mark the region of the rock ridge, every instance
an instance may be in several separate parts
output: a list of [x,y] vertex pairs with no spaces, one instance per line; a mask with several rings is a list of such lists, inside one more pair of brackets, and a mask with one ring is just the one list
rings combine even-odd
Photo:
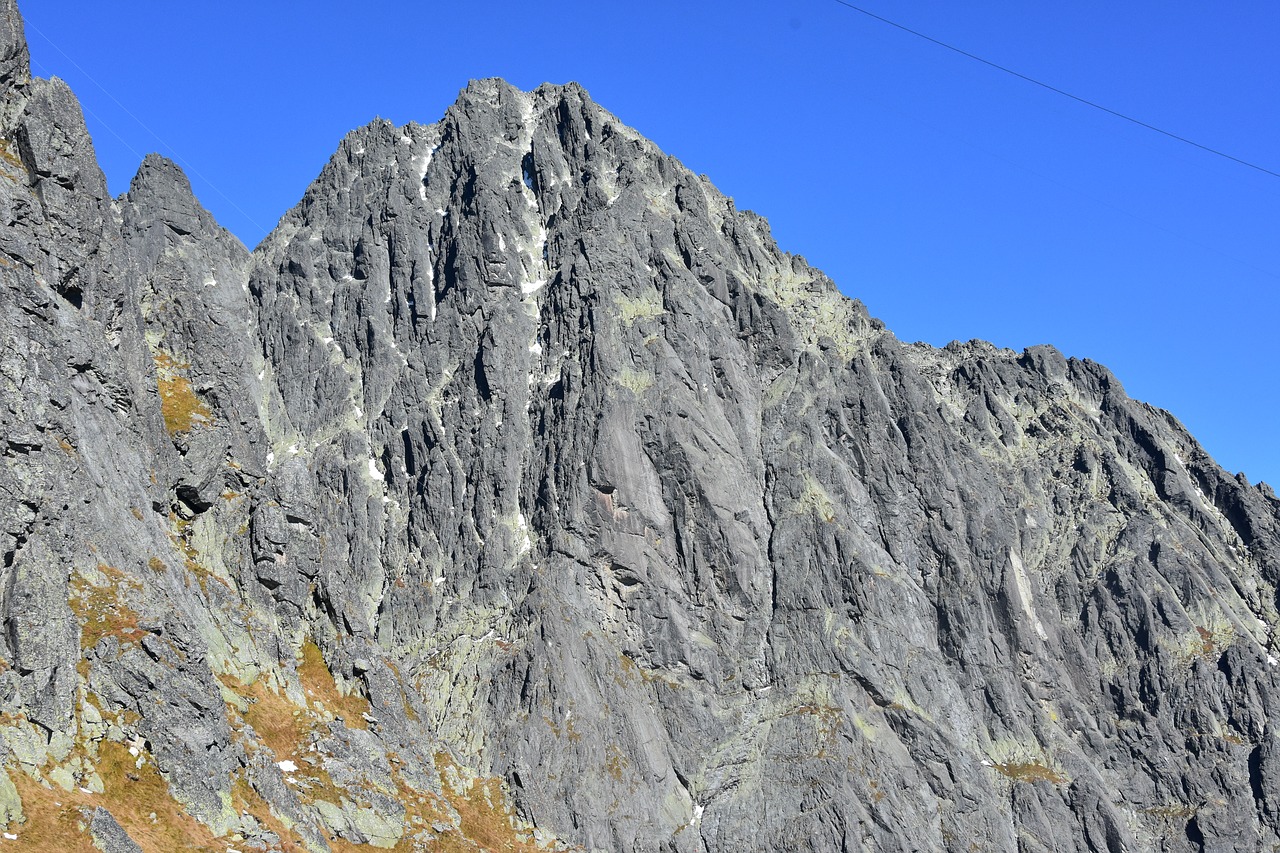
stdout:
[[82,850],[576,849],[629,851],[844,850],[1258,850],[1280,845],[1275,724],[1280,505],[1272,489],[1223,472],[1172,415],[1130,399],[1110,371],[1043,345],[1017,353],[977,341],[938,348],[903,343],[819,271],[777,247],[767,226],[568,84],[523,92],[497,79],[472,81],[435,125],[373,122],[348,134],[299,202],[252,253],[215,222],[175,163],[148,155],[126,194],[110,199],[75,97],[61,81],[33,80],[16,5],[0,0],[0,288],[0,433],[0,766],[0,821],[22,841]]

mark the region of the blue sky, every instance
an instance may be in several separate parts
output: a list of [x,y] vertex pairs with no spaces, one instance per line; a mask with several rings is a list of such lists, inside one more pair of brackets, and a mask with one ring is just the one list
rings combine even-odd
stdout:
[[[357,11],[350,3],[227,0],[212,5],[109,0],[21,0],[37,75],[64,77],[80,96],[112,190],[123,193],[142,155],[156,149],[185,165],[202,202],[252,247],[298,199],[346,132],[380,115],[398,122],[437,120],[469,78],[500,76],[523,88],[576,79],[604,106],[771,223],[781,247],[806,256],[906,341],[982,338],[1016,349],[1042,342],[1111,367],[1131,395],[1172,411],[1228,470],[1280,486],[1277,326],[1280,316],[1280,179],[1213,156],[1032,86],[825,0],[783,2],[515,3],[370,2]],[[863,7],[1007,67],[1280,173],[1280,5],[1273,0],[1043,3],[862,0]]]

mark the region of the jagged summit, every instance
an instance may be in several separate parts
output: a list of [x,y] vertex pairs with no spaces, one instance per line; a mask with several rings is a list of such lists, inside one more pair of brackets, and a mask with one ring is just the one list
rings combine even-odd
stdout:
[[22,19],[14,0],[0,0],[0,97],[7,97],[13,88],[24,84],[30,80],[30,56]]
[[1280,844],[1275,730],[1280,506],[1272,492],[1226,475],[1170,415],[1129,399],[1109,371],[1042,346],[1016,353],[983,343],[905,346],[818,271],[776,247],[762,218],[743,210],[569,85],[526,92],[477,80],[435,125],[373,123],[348,135],[306,194],[252,254],[216,225],[174,163],[149,156],[125,196],[108,199],[75,101],[61,84],[34,81],[9,102],[0,171],[0,325],[10,345],[0,359],[0,766],[0,823],[21,842],[79,850],[572,849],[634,851],[842,850],[1259,850]]

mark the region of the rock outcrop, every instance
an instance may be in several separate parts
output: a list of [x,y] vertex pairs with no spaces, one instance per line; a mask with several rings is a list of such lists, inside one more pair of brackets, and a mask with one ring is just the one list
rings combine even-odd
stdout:
[[20,841],[70,850],[576,849],[630,851],[844,850],[1260,850],[1280,845],[1280,759],[1275,725],[1280,505],[1271,489],[1225,474],[1171,415],[1130,399],[1107,369],[1039,346],[1018,354],[977,341],[939,349],[902,343],[819,272],[775,246],[767,226],[599,107],[575,84],[521,92],[496,79],[471,83],[437,125],[375,123],[351,133],[300,202],[252,254],[214,222],[174,163],[149,156],[125,196],[110,198],[75,98],[61,81],[32,80],[16,6],[0,0],[0,324],[8,344],[0,355],[0,619],[0,819]]

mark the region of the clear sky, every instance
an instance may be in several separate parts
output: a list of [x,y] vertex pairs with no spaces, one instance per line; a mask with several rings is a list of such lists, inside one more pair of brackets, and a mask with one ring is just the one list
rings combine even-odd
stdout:
[[[380,116],[399,122],[436,122],[468,79],[500,75],[521,88],[577,80],[604,106],[771,223],[781,248],[804,255],[908,342],[982,338],[1015,349],[1043,342],[1111,367],[1131,395],[1172,411],[1228,470],[1280,486],[1278,322],[1280,317],[1280,179],[1205,153],[1025,83],[826,0],[611,3],[562,0],[472,3],[239,0],[197,4],[133,0],[21,0],[37,75],[64,77],[81,98],[111,189],[123,193],[143,154],[157,149],[186,167],[201,201],[252,247],[299,198],[347,131]],[[988,0],[854,0],[874,13],[1161,128],[1280,173],[1280,5],[1275,0],[1030,3]]]

